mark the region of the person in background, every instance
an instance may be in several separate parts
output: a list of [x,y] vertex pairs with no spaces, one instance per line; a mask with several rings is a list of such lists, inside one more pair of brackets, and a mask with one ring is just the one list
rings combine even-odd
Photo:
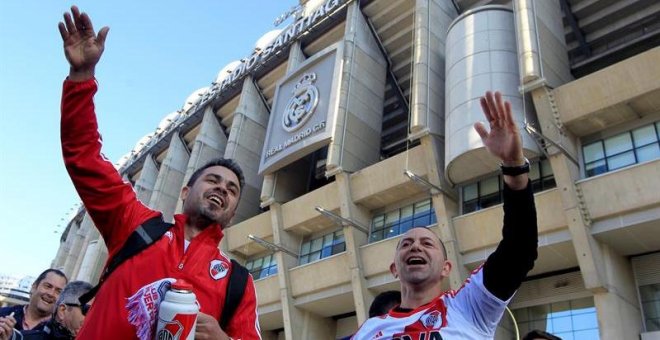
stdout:
[[522,340],[562,340],[561,338],[547,332],[539,330],[532,330],[523,337]]
[[17,331],[21,335],[16,336],[16,339],[30,340],[74,340],[83,324],[90,305],[81,305],[79,301],[80,296],[91,290],[93,287],[90,283],[82,281],[73,281],[66,285],[59,297],[56,303],[56,308],[50,319],[40,324],[33,329],[21,332]]
[[385,314],[393,308],[401,303],[401,293],[398,291],[391,290],[393,291],[386,291],[379,294],[375,297],[371,304],[368,312],[369,318]]
[[9,316],[12,315],[15,322],[12,328],[20,330],[30,330],[42,322],[48,320],[52,315],[55,309],[56,302],[67,283],[67,277],[62,271],[55,269],[47,269],[40,274],[35,280],[31,287],[30,294],[30,299],[28,305],[20,305],[2,308],[0,310],[0,328],[5,324],[9,323]]

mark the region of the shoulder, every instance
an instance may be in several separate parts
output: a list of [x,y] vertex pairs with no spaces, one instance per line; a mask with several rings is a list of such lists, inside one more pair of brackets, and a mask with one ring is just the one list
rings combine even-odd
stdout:
[[17,314],[21,314],[22,316],[24,305],[15,305],[17,306],[13,306],[0,308],[0,316],[6,316],[14,312],[16,317]]

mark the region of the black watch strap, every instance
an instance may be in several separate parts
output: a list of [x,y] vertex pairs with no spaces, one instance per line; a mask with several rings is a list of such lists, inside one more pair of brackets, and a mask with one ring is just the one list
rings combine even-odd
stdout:
[[525,173],[529,173],[530,171],[530,165],[529,161],[525,157],[525,162],[523,165],[517,166],[506,166],[502,164],[500,164],[500,168],[503,175],[513,176],[517,176]]

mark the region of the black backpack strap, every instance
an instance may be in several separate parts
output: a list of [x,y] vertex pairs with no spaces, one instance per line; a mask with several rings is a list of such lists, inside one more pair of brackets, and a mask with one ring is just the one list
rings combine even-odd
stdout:
[[144,222],[130,234],[122,247],[111,259],[105,269],[97,285],[79,298],[80,303],[83,305],[89,302],[96,294],[109,275],[120,265],[125,261],[148,247],[165,234],[173,225],[163,221],[162,214]]
[[225,330],[242,299],[248,279],[249,274],[248,270],[236,261],[231,258],[232,269],[227,286],[225,301],[220,320],[219,322],[221,329]]

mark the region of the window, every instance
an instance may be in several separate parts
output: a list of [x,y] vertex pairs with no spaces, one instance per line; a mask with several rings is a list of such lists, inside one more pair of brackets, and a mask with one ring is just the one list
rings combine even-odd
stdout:
[[565,340],[598,340],[599,336],[597,315],[592,297],[584,298],[542,305],[519,309],[513,311],[520,330],[520,334],[525,334],[530,331],[536,329],[543,330],[553,334]]
[[660,122],[648,125],[629,131],[604,139],[583,146],[583,150],[586,176],[589,177],[649,160],[660,158],[660,150],[658,132],[660,129]]
[[644,315],[647,332],[660,331],[660,283],[645,285],[639,287],[640,298]]
[[[465,214],[502,203],[502,197],[503,185],[501,175],[496,175],[462,187],[462,213]],[[538,192],[556,187],[556,185],[550,162],[546,159],[542,159],[531,163],[529,177],[532,183],[533,192]]]
[[305,242],[301,245],[300,265],[316,261],[323,258],[345,251],[345,242],[343,230],[339,230]]
[[264,278],[277,273],[277,266],[275,258],[272,254],[266,256],[247,261],[246,266],[248,270],[252,275],[255,280],[258,279]]
[[393,237],[404,233],[411,228],[417,226],[427,226],[436,223],[437,219],[431,204],[431,199],[428,198],[423,200],[383,214],[375,216],[372,220],[370,242],[373,242]]

